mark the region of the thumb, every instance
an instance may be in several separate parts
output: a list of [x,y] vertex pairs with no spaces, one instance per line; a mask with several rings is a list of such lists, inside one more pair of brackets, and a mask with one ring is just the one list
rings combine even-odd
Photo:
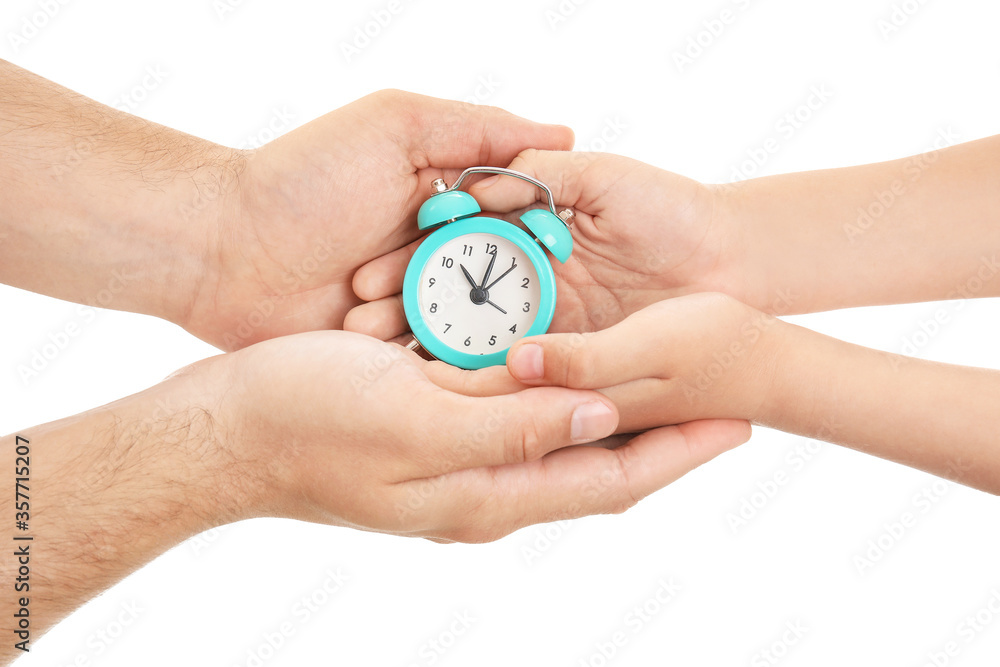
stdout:
[[[584,207],[584,212],[593,215],[599,213],[601,195],[632,161],[622,157],[608,154],[537,150],[533,147],[518,155],[509,165],[510,169],[524,173],[541,181],[549,187],[557,206]],[[544,202],[545,194],[532,184],[513,178],[496,177],[482,180],[469,187],[469,191],[485,210],[507,212],[526,207],[539,202]]]
[[398,91],[382,91],[371,96],[369,102],[375,106],[386,129],[399,137],[402,145],[408,149],[413,167],[463,168],[476,164],[504,167],[520,152],[528,148],[563,150],[571,148],[574,142],[573,130],[565,126],[540,124],[517,116],[495,107],[446,100]]
[[648,319],[632,316],[609,328],[594,333],[550,334],[521,339],[508,351],[507,366],[511,375],[520,382],[531,385],[554,385],[579,389],[601,389],[648,377],[660,377],[650,360],[668,358],[656,352],[657,342],[651,338]]

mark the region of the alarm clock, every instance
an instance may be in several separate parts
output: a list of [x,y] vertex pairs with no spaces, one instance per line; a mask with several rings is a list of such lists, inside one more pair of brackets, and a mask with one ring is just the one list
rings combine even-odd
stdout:
[[[409,349],[422,348],[435,358],[466,370],[505,364],[507,351],[520,338],[546,333],[551,323],[557,299],[551,256],[563,263],[571,256],[573,243],[570,226],[574,214],[569,208],[557,213],[550,188],[540,181],[520,172],[502,168],[476,167],[465,170],[450,188],[441,178],[432,183],[433,194],[419,209],[417,220],[419,230],[434,230],[420,245],[410,260],[405,274],[402,294],[405,315],[414,337]],[[466,178],[475,174],[496,174],[525,180],[545,192],[548,208],[528,210],[519,218],[528,231],[502,219],[480,215],[481,207],[469,193],[459,190]]]

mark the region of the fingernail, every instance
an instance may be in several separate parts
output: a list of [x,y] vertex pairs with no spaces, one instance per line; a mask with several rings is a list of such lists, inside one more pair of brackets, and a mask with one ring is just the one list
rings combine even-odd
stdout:
[[576,408],[572,416],[571,425],[571,439],[578,443],[588,442],[602,438],[612,434],[617,426],[612,410],[604,403],[595,401],[583,404]]
[[509,365],[509,369],[516,379],[525,381],[530,380],[537,380],[542,378],[544,373],[543,360],[543,351],[542,347],[536,344],[526,344],[518,348],[513,355]]
[[488,188],[500,180],[500,175],[494,175],[480,181],[476,186],[477,188],[482,189]]

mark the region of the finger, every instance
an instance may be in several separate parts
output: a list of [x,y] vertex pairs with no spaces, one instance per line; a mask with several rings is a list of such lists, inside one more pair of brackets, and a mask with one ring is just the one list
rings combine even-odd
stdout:
[[352,284],[355,294],[360,298],[366,301],[374,301],[389,296],[401,293],[406,270],[410,260],[416,251],[423,239],[418,240],[362,265],[355,273]]
[[473,165],[505,166],[521,151],[528,148],[539,148],[551,150],[568,150],[574,143],[573,131],[566,126],[541,124],[521,118],[495,107],[444,100],[400,91],[383,91],[370,97],[369,102],[378,108],[381,121],[386,131],[405,141],[414,168],[463,168]]
[[619,414],[613,403],[596,392],[580,391],[552,387],[527,389],[516,393],[492,397],[470,397],[444,391],[420,393],[403,409],[411,415],[408,422],[417,442],[414,474],[427,478],[462,469],[504,465],[535,460],[558,448],[599,440],[615,432]]
[[512,377],[504,366],[496,366],[473,371],[461,369],[442,362],[435,361],[427,364],[423,369],[426,376],[436,385],[447,390],[468,396],[481,397],[495,396],[513,393],[529,388]]
[[408,332],[409,326],[405,316],[401,294],[357,306],[350,310],[345,317],[343,326],[344,330],[359,333],[385,341],[389,341]]
[[[602,389],[642,378],[662,378],[662,372],[652,360],[669,359],[676,351],[668,337],[670,332],[656,330],[665,328],[662,323],[651,322],[652,310],[646,309],[609,328],[594,333],[550,334],[521,339],[512,346],[507,357],[507,366],[512,376],[525,384],[538,385],[556,385],[574,388]],[[623,354],[624,350],[641,349],[641,353]]]
[[[751,432],[749,423],[741,420],[705,420],[660,428],[637,436],[621,447],[609,450],[596,447],[569,447],[552,453],[541,460],[489,470],[465,470],[441,478],[436,486],[437,490],[428,506],[427,525],[452,526],[437,536],[464,542],[490,541],[528,525],[591,515],[623,512],[645,497],[682,477],[689,472],[749,439]],[[455,507],[473,508],[471,512],[455,515]]]
[[[612,182],[618,178],[615,174],[621,170],[619,163],[626,159],[605,154],[545,151],[529,149],[521,153],[510,163],[509,168],[529,175],[545,183],[551,189],[556,205],[577,207],[591,214],[598,214],[599,210],[592,210],[596,198],[606,190]],[[508,211],[545,201],[545,193],[535,186],[522,180],[500,176],[496,178],[487,178],[470,186],[469,191],[485,210]]]

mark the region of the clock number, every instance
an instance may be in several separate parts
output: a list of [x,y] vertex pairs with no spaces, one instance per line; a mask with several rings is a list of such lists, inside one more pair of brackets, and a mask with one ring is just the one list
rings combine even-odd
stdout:
[[521,287],[527,289],[530,283],[530,279],[528,278],[523,278],[523,281]]
[[430,312],[432,313],[436,313],[438,308],[438,304],[436,303],[432,303],[430,307]]
[[497,245],[488,243],[486,245],[486,253],[489,254],[493,254],[493,255],[497,254]]
[[530,310],[531,304],[528,302],[524,302],[523,308],[522,309],[524,313],[530,312]]
[[464,344],[466,347],[471,346],[471,337],[469,337],[465,339]]
[[445,323],[445,328],[444,333],[447,333],[450,329],[452,326],[453,325],[449,323]]
[[442,266],[446,268],[452,268],[454,264],[453,259],[447,257],[443,257],[442,260]]
[[465,255],[472,256],[473,251],[473,247],[469,245],[463,245],[463,253],[462,251],[463,256]]
[[509,330],[512,334],[516,334],[516,324],[509,329]]
[[429,279],[429,287],[433,287],[436,282],[436,279],[432,277],[432,278]]
[[489,343],[491,346],[495,346],[496,342],[496,335],[492,335],[490,339]]

